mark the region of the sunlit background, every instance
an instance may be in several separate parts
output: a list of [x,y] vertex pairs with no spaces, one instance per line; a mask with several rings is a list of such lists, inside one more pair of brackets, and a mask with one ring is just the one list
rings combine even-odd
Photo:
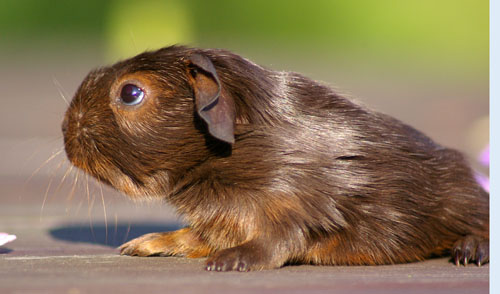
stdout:
[[[488,169],[475,164],[477,155],[488,143],[488,71],[489,61],[488,0],[422,0],[418,1],[376,0],[346,1],[342,0],[234,1],[224,0],[118,1],[88,0],[84,1],[2,0],[0,12],[0,84],[1,88],[0,127],[1,175],[32,174],[62,143],[60,124],[66,105],[63,97],[70,99],[87,72],[95,67],[109,64],[147,50],[178,43],[202,47],[227,48],[272,69],[297,71],[330,84],[350,96],[376,109],[394,116],[425,132],[442,144],[465,151],[476,167],[486,174]],[[52,173],[52,168],[41,168],[41,173]]]
[[[264,66],[279,70],[295,71],[330,84],[343,93],[371,107],[394,116],[425,132],[439,143],[464,151],[475,169],[482,173],[484,183],[489,171],[487,159],[482,165],[477,157],[488,144],[489,101],[488,0],[330,0],[246,1],[212,0],[130,1],[0,0],[0,231],[14,235],[18,238],[0,250],[0,254],[34,257],[41,256],[117,256],[116,246],[145,233],[172,230],[184,225],[170,206],[155,202],[135,203],[111,189],[99,184],[71,168],[65,156],[60,128],[65,109],[80,83],[91,69],[118,61],[146,50],[179,43],[193,46],[225,48],[236,52]],[[46,267],[39,276],[22,269],[34,286],[54,282],[47,279]],[[85,270],[80,286],[88,285],[88,267],[74,269],[78,272]],[[75,282],[74,274],[63,274],[57,265],[56,272]]]

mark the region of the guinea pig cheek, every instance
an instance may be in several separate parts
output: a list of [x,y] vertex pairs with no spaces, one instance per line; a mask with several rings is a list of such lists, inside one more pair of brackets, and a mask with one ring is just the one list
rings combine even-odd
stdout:
[[[158,112],[158,103],[157,98],[160,94],[164,95],[165,90],[160,88],[154,81],[154,77],[150,75],[142,73],[132,74],[126,75],[117,80],[111,88],[110,97],[111,99],[110,106],[114,113],[118,123],[124,132],[134,135],[140,135],[141,132],[145,132],[151,128],[151,124],[154,122]],[[143,97],[139,103],[133,104],[125,104],[121,96],[124,91],[124,87],[130,87],[130,85],[139,88],[142,92]]]

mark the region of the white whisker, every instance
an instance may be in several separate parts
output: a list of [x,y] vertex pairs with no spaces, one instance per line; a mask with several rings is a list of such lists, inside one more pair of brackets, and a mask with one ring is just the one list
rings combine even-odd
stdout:
[[43,201],[41,206],[40,217],[40,221],[42,221],[43,212],[48,196],[53,180],[57,171],[61,168],[63,163],[64,163],[64,160],[59,163],[59,164],[52,173],[49,180],[44,196]]
[[73,182],[71,190],[69,196],[67,198],[67,202],[69,202],[73,199],[75,192],[78,181],[78,179],[80,174],[80,170],[77,169],[77,171],[75,175],[75,180]]
[[68,95],[65,95],[64,90],[62,86],[59,82],[54,76],[53,78],[53,82],[57,89],[60,95],[60,96],[64,101],[67,106],[69,106],[69,103],[66,97]]
[[102,183],[99,182],[99,186],[101,195],[102,202],[104,215],[105,231],[105,242],[107,245],[108,241],[108,228],[107,217],[105,203],[102,186]]
[[129,219],[127,230],[124,238],[122,242],[123,243],[127,240],[131,229],[131,222]]
[[62,153],[63,151],[62,147],[61,150],[58,151],[51,155],[41,166],[37,168],[25,182],[24,185],[27,185],[34,176],[45,166],[56,157]]
[[114,218],[115,223],[114,227],[113,244],[116,244],[117,240],[118,226],[118,217],[116,212],[115,211]]
[[89,223],[91,231],[94,241],[97,241],[97,238],[96,238],[93,226],[92,215],[92,210],[94,203],[94,197],[93,197],[91,202],[90,198],[89,181],[89,176],[88,174],[84,174],[86,175],[86,187],[88,206],[88,211]]
[[73,169],[74,166],[72,165],[70,165],[67,169],[61,180],[59,184],[56,188],[56,194],[62,186],[66,178],[70,173]]

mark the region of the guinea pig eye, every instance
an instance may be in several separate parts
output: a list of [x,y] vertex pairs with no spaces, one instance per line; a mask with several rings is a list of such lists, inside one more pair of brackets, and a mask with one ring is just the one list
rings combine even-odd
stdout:
[[133,84],[127,84],[122,87],[122,89],[120,93],[120,98],[122,102],[126,105],[136,105],[142,102],[143,99],[145,95],[143,90],[137,86]]

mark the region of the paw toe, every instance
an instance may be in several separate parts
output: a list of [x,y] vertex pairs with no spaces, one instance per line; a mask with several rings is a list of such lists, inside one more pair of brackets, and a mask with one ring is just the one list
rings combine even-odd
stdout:
[[455,264],[458,266],[462,264],[466,266],[470,263],[475,263],[479,266],[489,261],[489,240],[477,236],[469,235],[457,241],[453,247],[452,254]]
[[232,249],[227,249],[220,252],[208,260],[207,263],[206,269],[210,271],[231,271],[235,270],[240,271],[249,271],[251,262],[251,256],[247,256],[242,252],[238,250],[231,248]]

